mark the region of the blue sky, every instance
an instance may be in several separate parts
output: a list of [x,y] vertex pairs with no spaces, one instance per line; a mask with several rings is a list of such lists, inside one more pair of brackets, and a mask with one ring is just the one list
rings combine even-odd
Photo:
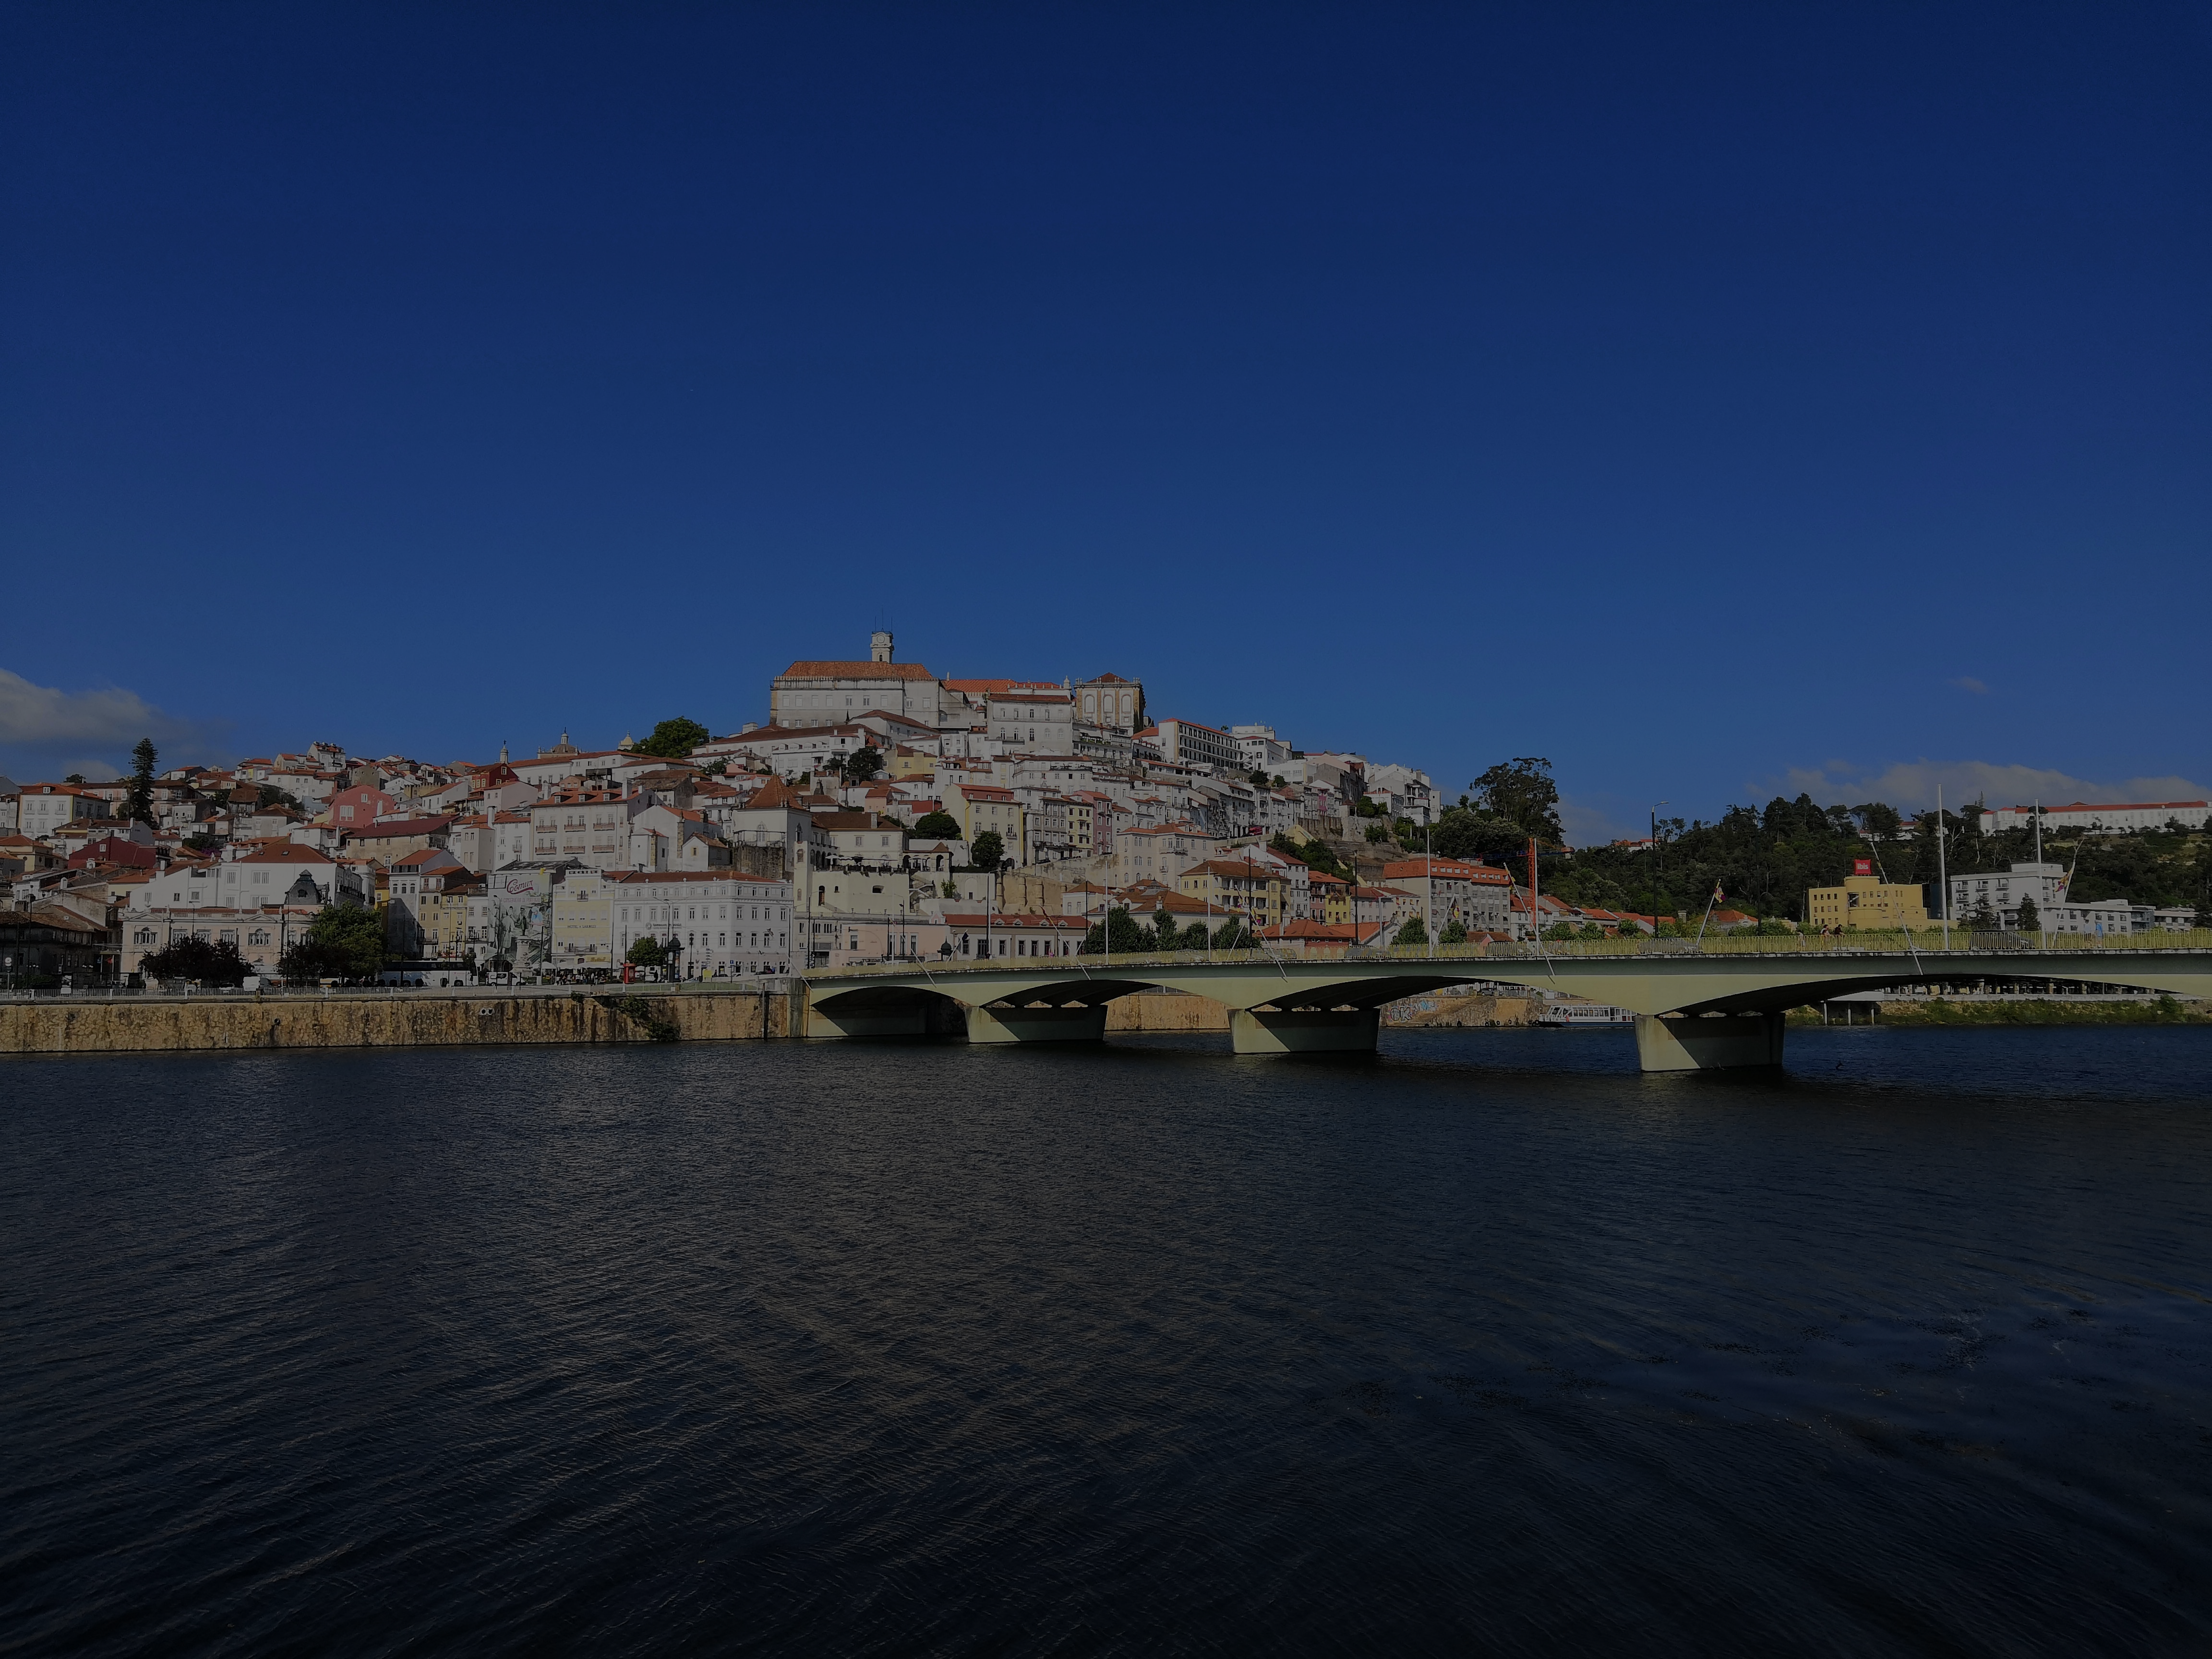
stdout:
[[764,715],[768,678],[792,658],[858,653],[875,625],[941,674],[1143,677],[1158,714],[1274,723],[1289,741],[1425,765],[1450,791],[1499,757],[1549,756],[1585,836],[1803,787],[1826,799],[2202,787],[2212,780],[2207,666],[2212,576],[2212,13],[2201,7],[267,7],[13,9],[0,39],[0,551],[13,619],[0,652],[0,770],[20,779],[117,763],[143,730],[177,759],[265,752],[320,738],[442,760],[619,737],[681,712],[723,731]]

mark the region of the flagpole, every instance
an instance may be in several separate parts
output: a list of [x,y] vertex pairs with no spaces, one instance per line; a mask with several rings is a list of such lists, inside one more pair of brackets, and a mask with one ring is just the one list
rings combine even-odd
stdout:
[[1714,905],[1723,896],[1722,890],[1717,881],[1713,893],[1709,898],[1705,915],[1701,919],[1700,927],[1695,942],[1701,945],[1703,933],[1705,930]]
[[1937,800],[1937,821],[1936,824],[1939,867],[1939,912],[1942,919],[1943,948],[1947,953],[1950,949],[1950,936],[1947,867],[1945,854],[1945,830],[1942,790],[1939,783],[1936,790]]

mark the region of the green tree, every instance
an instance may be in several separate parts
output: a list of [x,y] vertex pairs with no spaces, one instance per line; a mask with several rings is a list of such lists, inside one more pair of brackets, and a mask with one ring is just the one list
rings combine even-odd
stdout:
[[1210,937],[1206,923],[1200,921],[1191,922],[1182,936],[1178,948],[1188,951],[1203,951],[1208,948]]
[[1364,831],[1367,842],[1376,844],[1387,844],[1391,839],[1391,831],[1386,824],[1377,822],[1370,824]]
[[880,750],[871,745],[865,745],[844,758],[842,772],[848,783],[864,782],[878,775],[882,771],[883,757]]
[[955,817],[939,809],[925,815],[915,825],[914,833],[918,836],[933,839],[958,839],[961,834],[960,825]]
[[276,805],[296,811],[302,809],[297,798],[276,786],[264,783],[257,787],[257,809],[266,809]]
[[1399,930],[1395,937],[1395,943],[1405,945],[1425,945],[1428,942],[1428,933],[1424,918],[1417,915],[1408,919]]
[[2022,933],[2033,933],[2040,931],[2040,920],[2039,910],[2031,897],[2024,897],[2018,908],[2016,921],[2017,930]]
[[179,979],[209,985],[236,987],[253,971],[234,941],[211,941],[189,937],[173,939],[160,951],[148,954],[142,960],[140,971],[149,982]]
[[1268,781],[1268,775],[1263,769],[1255,768],[1250,774],[1249,781],[1255,789],[1264,791],[1271,787]]
[[1869,837],[1887,841],[1895,839],[1902,830],[1902,819],[1896,809],[1879,801],[1863,804],[1852,810]]
[[996,831],[984,830],[974,839],[970,850],[970,867],[976,870],[996,872],[1006,860],[1003,841]]
[[667,953],[659,939],[649,934],[636,939],[629,948],[625,955],[625,961],[635,966],[660,969],[668,960]]
[[1439,936],[1439,943],[1446,945],[1467,943],[1468,933],[1462,921],[1455,917],[1449,921]]
[[1449,808],[1432,825],[1429,844],[1437,856],[1458,860],[1504,864],[1523,853],[1528,836],[1516,822],[1462,807]]
[[1298,859],[1311,869],[1349,878],[1350,872],[1327,845],[1317,840],[1298,843],[1285,832],[1276,831],[1267,842],[1271,848],[1289,857]]
[[283,970],[291,977],[373,978],[382,969],[386,956],[383,917],[375,910],[358,906],[326,905],[309,925],[305,939],[297,946],[305,971],[295,973],[289,966]]
[[157,751],[150,738],[142,738],[133,750],[133,769],[129,794],[126,799],[125,817],[150,825],[154,825],[153,799]]
[[1257,940],[1249,928],[1242,921],[1233,920],[1222,925],[1215,933],[1212,941],[1212,948],[1218,950],[1249,950],[1256,947]]
[[1565,837],[1558,815],[1559,792],[1551,775],[1552,763],[1545,757],[1522,757],[1493,765],[1474,781],[1477,801],[1490,816],[1516,823],[1524,834],[1556,845],[1564,844]]
[[1969,931],[1982,932],[1996,932],[2002,925],[2000,917],[1987,902],[1984,901],[1976,906],[1963,920],[1961,925]]
[[1164,905],[1154,915],[1152,925],[1156,947],[1164,951],[1172,951],[1179,949],[1182,934],[1182,929]]
[[675,717],[658,722],[647,739],[636,745],[636,752],[667,758],[681,758],[689,755],[699,744],[708,741],[712,735],[708,727],[693,720],[684,717]]
[[1135,955],[1152,949],[1157,939],[1134,921],[1126,906],[1115,906],[1109,910],[1106,924],[1091,924],[1081,952],[1095,956],[1105,951],[1109,939],[1112,951],[1115,954]]

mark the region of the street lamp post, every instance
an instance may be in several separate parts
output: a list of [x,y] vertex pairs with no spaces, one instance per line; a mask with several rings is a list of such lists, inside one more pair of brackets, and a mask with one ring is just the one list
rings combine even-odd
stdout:
[[1426,953],[1429,959],[1434,959],[1436,944],[1433,915],[1433,895],[1435,875],[1433,867],[1432,832],[1431,827],[1425,823],[1425,854],[1424,859],[1425,884],[1425,929],[1427,945]]

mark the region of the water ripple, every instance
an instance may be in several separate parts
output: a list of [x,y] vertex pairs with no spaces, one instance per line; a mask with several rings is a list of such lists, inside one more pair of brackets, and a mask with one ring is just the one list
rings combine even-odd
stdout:
[[1320,1064],[1234,1058],[1203,1037],[1054,1053],[854,1044],[10,1061],[0,1124],[0,1653],[1337,1652],[2197,1652],[2212,1638],[2212,1041],[2177,1031],[1795,1032],[1784,1077],[1641,1078],[1619,1033],[1393,1034],[1380,1057]]

